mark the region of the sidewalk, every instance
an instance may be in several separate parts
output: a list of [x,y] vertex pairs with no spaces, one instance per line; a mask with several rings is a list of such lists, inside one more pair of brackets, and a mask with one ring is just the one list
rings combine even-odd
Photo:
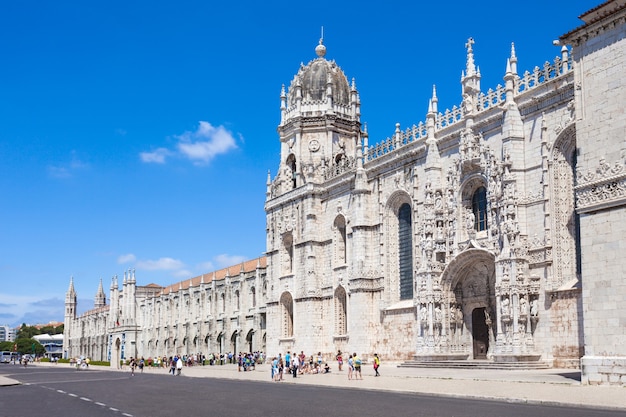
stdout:
[[[198,378],[221,378],[258,381],[277,384],[299,384],[358,389],[365,389],[424,394],[449,397],[494,400],[519,403],[572,406],[599,409],[626,409],[626,387],[606,386],[581,386],[579,380],[579,371],[570,369],[522,370],[439,369],[431,368],[398,368],[397,364],[383,363],[380,369],[381,376],[376,378],[370,365],[363,368],[363,380],[348,380],[346,368],[340,373],[334,365],[331,374],[299,375],[296,379],[286,373],[282,382],[272,382],[270,378],[270,367],[266,364],[257,366],[255,371],[238,372],[236,365],[184,367],[182,376]],[[19,384],[19,382],[0,375],[0,386]],[[146,368],[145,373],[168,375],[167,369]],[[28,366],[42,367],[47,366],[61,367],[69,365],[54,365],[42,363]],[[12,370],[11,374],[19,373],[18,369]],[[100,368],[93,366],[90,372]]]

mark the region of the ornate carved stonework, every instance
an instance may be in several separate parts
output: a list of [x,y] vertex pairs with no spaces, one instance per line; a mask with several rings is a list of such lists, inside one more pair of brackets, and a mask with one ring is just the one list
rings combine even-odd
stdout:
[[589,171],[585,173],[577,171],[576,202],[577,212],[582,213],[612,207],[618,205],[622,205],[626,203],[626,158],[616,162],[613,166],[607,163],[605,159],[600,160],[595,172]]

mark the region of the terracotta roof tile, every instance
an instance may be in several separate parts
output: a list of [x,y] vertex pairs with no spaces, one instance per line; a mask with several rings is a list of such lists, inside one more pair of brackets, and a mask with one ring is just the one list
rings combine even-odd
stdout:
[[263,256],[258,258],[250,260],[218,270],[207,273],[182,281],[173,284],[165,287],[161,293],[163,295],[177,292],[180,290],[186,290],[192,287],[197,287],[203,282],[207,284],[213,281],[219,281],[224,279],[228,276],[232,277],[239,276],[242,272],[247,273],[255,271],[257,267],[266,268],[267,264],[267,258]]

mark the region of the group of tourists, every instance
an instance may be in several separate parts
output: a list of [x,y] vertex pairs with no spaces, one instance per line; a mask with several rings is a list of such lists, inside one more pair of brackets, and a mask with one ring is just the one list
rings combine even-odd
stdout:
[[[271,359],[271,379],[274,381],[282,381],[285,374],[289,374],[295,379],[298,375],[313,374],[326,374],[331,372],[331,367],[324,359],[322,353],[318,351],[317,355],[307,355],[302,351],[298,354],[295,352],[288,351],[283,357],[280,353]],[[362,361],[355,351],[354,353],[348,355],[347,363],[348,371],[348,379],[362,380]],[[376,377],[380,376],[379,369],[381,363],[378,354],[374,354],[372,362]],[[334,357],[337,362],[338,370],[342,372],[344,363],[344,356],[340,349]]]

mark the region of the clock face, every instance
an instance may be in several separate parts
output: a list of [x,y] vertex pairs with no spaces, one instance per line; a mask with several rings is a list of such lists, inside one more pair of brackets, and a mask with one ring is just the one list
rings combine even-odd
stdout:
[[319,150],[320,146],[319,141],[314,139],[309,142],[309,149],[311,152],[315,152]]

